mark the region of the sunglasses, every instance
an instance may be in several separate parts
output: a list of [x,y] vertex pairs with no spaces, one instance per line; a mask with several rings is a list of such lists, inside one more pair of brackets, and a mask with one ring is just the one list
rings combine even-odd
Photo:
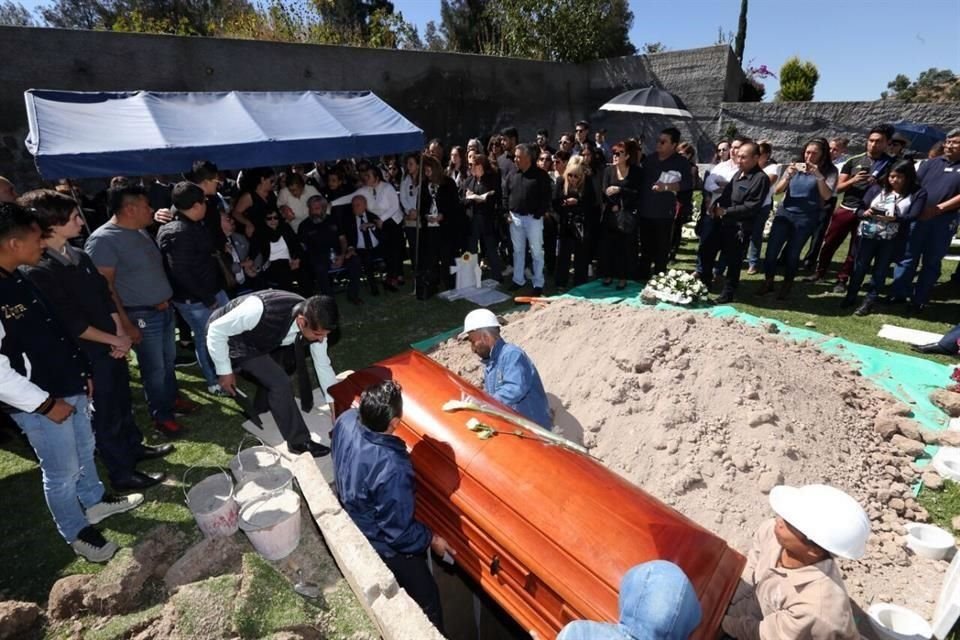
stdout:
[[266,216],[265,219],[267,221],[278,221],[281,219],[277,216]]
[[613,157],[619,157],[625,154],[619,151],[615,151],[611,153]]

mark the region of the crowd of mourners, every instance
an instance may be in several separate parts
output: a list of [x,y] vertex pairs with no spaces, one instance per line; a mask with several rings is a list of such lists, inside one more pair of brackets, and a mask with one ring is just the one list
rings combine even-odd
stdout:
[[[197,409],[176,386],[177,345],[191,344],[209,394],[232,393],[233,344],[210,349],[283,307],[284,319],[308,297],[345,291],[347,301],[361,306],[362,296],[413,290],[421,300],[455,285],[451,267],[465,252],[479,256],[486,276],[513,292],[527,287],[540,296],[549,276],[556,291],[594,280],[617,291],[665,270],[677,257],[686,226],[693,226],[698,241],[695,273],[724,303],[735,299],[742,270],[765,275],[756,294],[786,299],[802,270],[814,281],[835,277],[834,289],[854,314],[867,315],[879,304],[908,303],[913,314],[925,309],[956,231],[960,197],[960,129],[954,130],[921,161],[904,153],[909,143],[886,124],[871,128],[861,151],[842,138],[808,140],[800,157],[778,160],[770,143],[739,137],[718,142],[711,162],[698,164],[696,149],[673,126],[662,130],[648,151],[640,138],[611,142],[583,120],[553,145],[546,129],[524,143],[514,127],[449,149],[434,138],[423,151],[393,156],[227,172],[201,159],[184,176],[113,177],[107,190],[91,195],[69,179],[19,195],[12,182],[0,176],[0,378],[3,402],[43,462],[66,448],[81,452],[44,479],[48,503],[62,535],[84,558],[105,559],[115,550],[92,526],[105,516],[137,506],[141,491],[163,480],[164,474],[140,472],[139,461],[169,454],[171,446],[147,446],[133,416],[127,353],[134,349],[154,428],[169,438],[184,433],[180,417]],[[332,297],[307,309],[299,331],[316,341],[318,328],[332,329],[337,315]],[[116,495],[106,492],[95,476],[76,486],[75,478],[91,465],[95,445]],[[292,409],[287,442],[317,453]],[[44,430],[44,419],[61,424],[78,416],[91,420],[96,444],[88,428]],[[234,310],[239,295],[266,291],[299,294],[293,298],[272,293]],[[319,377],[333,375],[324,347],[313,354]],[[297,330],[277,325],[276,344],[294,344]],[[834,253],[849,240],[847,257],[832,276]],[[35,347],[50,360],[26,363],[20,355]],[[215,325],[223,340],[207,341],[208,327]],[[45,383],[63,391],[58,395],[39,393]],[[73,483],[70,495],[58,495],[56,487]]]

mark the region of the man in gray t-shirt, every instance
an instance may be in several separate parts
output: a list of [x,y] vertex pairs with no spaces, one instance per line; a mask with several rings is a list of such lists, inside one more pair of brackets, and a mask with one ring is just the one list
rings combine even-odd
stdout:
[[164,270],[162,256],[155,242],[144,230],[154,221],[146,193],[141,187],[123,187],[109,190],[108,203],[112,218],[91,235],[85,247],[93,262],[108,281],[117,308],[122,330],[133,340],[149,410],[159,431],[169,437],[182,435],[182,427],[174,420],[174,406],[178,399],[174,365],[175,347],[173,306],[169,303],[172,290]]

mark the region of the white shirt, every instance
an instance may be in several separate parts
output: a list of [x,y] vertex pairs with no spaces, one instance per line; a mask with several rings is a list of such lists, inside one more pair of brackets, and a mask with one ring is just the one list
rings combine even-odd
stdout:
[[[264,311],[263,301],[255,296],[249,296],[246,300],[208,325],[206,338],[209,355],[214,365],[217,375],[227,375],[233,372],[229,354],[228,338],[253,329],[259,322]],[[324,392],[327,404],[334,400],[327,389],[338,382],[327,352],[327,344],[325,340],[310,343],[310,353],[321,388]],[[279,346],[291,346],[299,332],[299,328],[294,320]]]
[[291,256],[289,249],[283,237],[281,237],[276,241],[270,242],[270,250],[269,261],[290,260]]
[[[399,200],[404,214],[413,209],[418,209],[419,188],[420,190],[419,181],[416,184],[414,180],[410,175],[405,175],[400,184]],[[406,226],[416,226],[417,222],[415,221],[406,221]]]
[[[30,377],[32,369],[31,364],[27,356],[23,353],[23,359],[26,376],[21,375],[18,371],[13,368],[8,357],[0,353],[0,400],[8,405],[25,412],[31,412],[37,409],[49,397],[49,393],[45,391],[30,381]],[[6,334],[2,322],[0,320],[0,346]]]
[[311,197],[322,195],[311,185],[305,185],[302,193],[299,198],[295,198],[290,192],[288,188],[281,189],[277,201],[278,206],[281,210],[284,206],[289,207],[293,212],[295,218],[288,222],[296,232],[301,222],[309,216],[309,212],[307,203]]
[[714,198],[719,196],[725,187],[736,175],[739,170],[738,166],[731,160],[727,160],[715,166],[709,173],[705,181],[704,186],[705,191],[709,192]]
[[763,168],[765,174],[773,179],[770,189],[769,189],[765,200],[762,206],[772,206],[774,191],[773,185],[775,184],[780,172],[780,165],[776,164],[770,164]]
[[367,210],[377,216],[380,220],[385,221],[391,218],[398,226],[403,223],[404,214],[401,210],[400,202],[397,192],[389,183],[380,181],[375,188],[364,186],[352,193],[337,199],[330,203],[332,207],[349,204],[356,195],[363,195],[367,202]]

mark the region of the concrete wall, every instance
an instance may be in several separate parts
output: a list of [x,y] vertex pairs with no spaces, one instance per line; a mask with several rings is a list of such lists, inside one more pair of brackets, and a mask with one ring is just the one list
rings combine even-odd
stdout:
[[811,138],[820,136],[828,138],[842,136],[850,138],[852,152],[862,151],[868,130],[878,124],[904,120],[933,125],[947,131],[960,126],[960,103],[920,104],[907,104],[894,101],[865,102],[723,103],[720,118],[716,120],[710,132],[716,137],[720,137],[730,124],[735,125],[739,133],[758,139],[766,138],[771,140],[777,157],[781,161],[799,153],[803,144]]
[[[37,182],[30,155],[22,148],[27,127],[22,94],[28,87],[88,91],[145,89],[163,91],[270,90],[372,90],[423,129],[427,135],[463,145],[468,137],[485,134],[507,125],[517,126],[524,137],[531,138],[538,127],[548,127],[552,135],[571,128],[574,121],[593,115],[599,105],[623,89],[656,81],[681,93],[706,119],[723,99],[737,99],[727,88],[732,52],[725,46],[576,65],[471,55],[117,33],[9,27],[0,27],[0,75],[0,174],[13,177],[23,189]],[[623,125],[612,121],[611,128],[634,129],[629,120]]]

